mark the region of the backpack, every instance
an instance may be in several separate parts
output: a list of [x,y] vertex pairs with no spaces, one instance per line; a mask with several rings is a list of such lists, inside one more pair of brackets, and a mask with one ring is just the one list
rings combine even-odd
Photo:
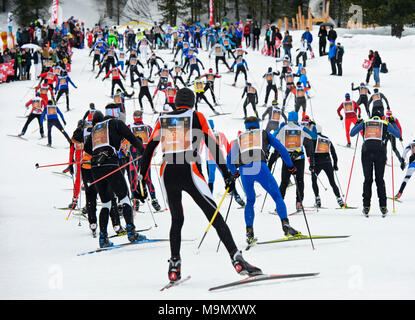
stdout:
[[380,72],[383,73],[388,73],[388,69],[387,68],[386,63],[382,63],[381,66]]

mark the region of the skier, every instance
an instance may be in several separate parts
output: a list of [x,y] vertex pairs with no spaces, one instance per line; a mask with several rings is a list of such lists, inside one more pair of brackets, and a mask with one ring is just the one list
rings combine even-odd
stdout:
[[199,78],[196,78],[194,82],[193,82],[189,84],[194,86],[194,92],[196,93],[195,108],[196,112],[198,109],[198,103],[203,99],[208,105],[215,115],[219,115],[220,113],[216,111],[214,107],[212,105],[207,99],[204,93],[205,93],[204,85],[203,81]]
[[173,74],[174,71],[173,82],[174,84],[177,88],[177,80],[178,80],[183,84],[181,85],[186,86],[186,84],[183,79],[182,74],[184,74],[186,73],[183,69],[178,63],[178,61],[175,61],[175,63],[174,68],[170,69],[170,74]]
[[158,60],[160,60],[163,64],[164,62],[164,60],[160,57],[158,56],[154,53],[152,53],[152,54],[147,61],[147,67],[150,68],[149,80],[150,79],[151,79],[154,65],[156,68],[157,66],[158,72],[161,69],[157,61]]
[[228,69],[229,72],[231,72],[231,69],[228,64],[225,57],[226,53],[227,50],[219,43],[216,43],[211,49],[209,53],[209,58],[211,57],[212,53],[212,51],[215,56],[215,60],[216,74],[220,73],[219,72],[218,65],[219,61],[222,61]]
[[129,95],[128,94],[123,85],[121,81],[121,76],[125,81],[125,77],[124,75],[120,69],[114,65],[113,64],[112,70],[111,68],[102,80],[103,81],[107,78],[108,78],[111,73],[112,80],[111,91],[111,98],[114,94],[114,90],[116,85],[118,85],[123,91],[125,95]]
[[[399,139],[402,143],[403,140],[402,135],[402,128],[399,121],[396,117],[393,117],[391,109],[386,111],[386,116],[384,116],[383,115],[382,120],[387,121],[389,121],[389,119],[393,119],[400,132],[401,136]],[[402,163],[404,160],[401,156],[396,146],[396,139],[393,135],[389,135],[389,139],[387,139],[391,142],[391,146],[393,151],[397,157],[400,163]]]
[[[333,145],[328,137],[322,134],[322,129],[320,125],[316,125],[316,129],[318,134],[317,139],[312,141],[313,152],[311,153],[310,162],[310,171],[312,175],[312,187],[314,192],[315,198],[315,207],[320,208],[321,206],[321,199],[319,194],[319,190],[317,182],[318,176],[322,170],[325,172],[331,186],[336,197],[337,202],[341,208],[344,206],[344,202],[340,195],[339,189],[335,182],[334,171],[338,171],[338,167],[337,164],[338,160],[337,155],[335,149]],[[331,157],[333,161],[333,165],[331,159]]]
[[415,171],[415,140],[413,140],[404,150],[402,157],[403,161],[401,163],[401,169],[404,170],[406,165],[405,162],[406,157],[409,152],[410,154],[408,163],[408,167],[406,173],[399,190],[397,194],[395,195],[395,199],[400,199],[405,188],[408,182],[412,175]]
[[[297,211],[301,211],[304,194],[304,174],[305,158],[303,150],[304,138],[306,137],[314,141],[317,137],[317,133],[315,127],[311,130],[298,124],[298,112],[293,111],[288,114],[287,123],[283,122],[278,130],[273,134],[285,147],[288,151],[296,169],[296,207]],[[287,187],[290,181],[290,177],[293,173],[287,165],[283,163],[281,174],[280,191],[283,198],[285,197]]]
[[136,80],[134,80],[139,82],[140,88],[138,99],[140,106],[141,111],[143,111],[143,107],[142,100],[144,96],[147,97],[148,100],[153,111],[154,112],[156,113],[155,108],[154,110],[153,100],[149,90],[148,84],[150,83],[154,83],[155,82],[148,79],[147,79],[141,72],[139,76]]
[[361,157],[364,175],[363,192],[363,214],[367,217],[369,216],[371,197],[372,193],[373,171],[375,172],[375,179],[377,188],[377,192],[379,200],[379,206],[383,217],[385,217],[388,211],[387,206],[386,191],[384,179],[384,172],[386,164],[387,156],[386,141],[388,137],[388,133],[400,139],[400,133],[393,118],[389,118],[388,121],[381,120],[383,115],[381,108],[373,109],[371,119],[365,121],[359,120],[349,133],[353,137],[361,131],[363,131],[363,140],[362,153]]
[[275,77],[280,75],[280,73],[279,71],[275,72],[272,70],[272,67],[268,67],[268,72],[263,75],[263,77],[266,81],[267,82],[265,98],[264,103],[264,107],[266,107],[269,95],[271,91],[272,90],[273,90],[275,95],[273,100],[278,100],[278,90],[276,86],[276,81]]
[[[149,125],[143,123],[143,114],[141,110],[136,110],[133,114],[133,118],[134,122],[129,127],[130,129],[136,137],[141,139],[144,149],[146,148],[149,139],[152,133],[152,127]],[[129,168],[129,174],[131,193],[136,200],[137,195],[140,191],[137,178],[138,171],[142,163],[142,159],[141,156],[138,160],[132,161],[138,157],[137,149],[133,146],[130,146],[130,160],[131,161]],[[144,186],[148,188],[148,192],[150,195],[151,203],[156,212],[162,210],[156,197],[155,189],[151,179],[151,168],[149,168],[147,175],[144,179]],[[136,203],[136,209],[138,209],[139,200]]]
[[217,106],[218,104],[216,100],[214,89],[214,82],[216,78],[221,78],[221,76],[213,73],[213,69],[211,68],[210,67],[208,73],[205,74],[200,77],[201,78],[202,78],[206,77],[206,81],[204,89],[205,92],[207,92],[207,90],[210,90],[213,100],[214,104]]
[[[219,145],[221,151],[224,158],[226,158],[228,154],[231,149],[231,146],[229,142],[224,133],[219,131],[215,130],[215,126],[213,120],[208,120],[208,122],[218,145]],[[215,162],[214,158],[210,153],[208,148],[204,145],[206,152],[206,156],[207,160],[206,163],[208,175],[208,185],[211,192],[213,193],[215,178],[216,169],[219,169]],[[245,205],[244,201],[243,201],[235,188],[234,193],[233,191],[233,196],[236,202],[242,207],[246,206]]]
[[371,115],[373,116],[374,113],[377,113],[377,109],[378,111],[379,109],[382,116],[384,115],[384,109],[383,100],[386,102],[387,106],[387,110],[390,110],[390,107],[387,99],[383,93],[379,92],[379,89],[375,87],[373,95],[370,98],[368,102],[368,109],[370,109],[370,104],[373,102],[372,110]]
[[291,90],[291,92],[295,97],[295,112],[299,112],[301,106],[302,110],[303,110],[302,115],[303,117],[306,113],[306,107],[307,109],[306,100],[306,96],[309,100],[309,97],[307,93],[310,89],[311,88],[306,87],[305,88],[301,82],[297,82],[296,86]]
[[119,169],[118,154],[122,139],[127,139],[137,150],[141,155],[144,150],[141,141],[137,139],[127,126],[122,121],[111,118],[105,120],[103,114],[99,111],[95,111],[93,118],[93,128],[85,143],[84,149],[88,154],[92,155],[91,162],[92,175],[95,181],[102,178],[112,172],[112,174],[101,180],[95,183],[102,203],[99,219],[100,234],[99,239],[100,248],[112,246],[108,238],[107,228],[108,220],[112,204],[112,200],[115,194],[123,208],[122,213],[126,223],[127,237],[130,242],[145,239],[145,237],[136,232],[133,219],[132,209],[130,205],[128,188],[121,170],[113,171]]
[[[143,155],[143,163],[140,169],[140,175],[145,178],[155,149],[161,141],[163,156],[163,164],[161,168],[161,176],[172,219],[170,231],[170,239],[171,257],[169,261],[168,277],[171,282],[178,281],[181,277],[181,259],[180,254],[181,232],[184,219],[182,201],[182,191],[187,192],[194,200],[212,223],[231,258],[233,266],[238,273],[243,275],[247,274],[251,276],[263,273],[260,269],[251,265],[244,260],[233,239],[230,230],[219,212],[212,222],[216,207],[208,186],[201,173],[199,156],[197,152],[200,148],[200,142],[203,138],[212,155],[216,156],[215,160],[223,175],[226,189],[233,193],[235,186],[235,180],[228,169],[207,122],[203,114],[193,110],[195,99],[194,93],[189,88],[183,88],[178,91],[176,98],[176,110],[160,117],[156,123],[155,128]],[[198,136],[192,137],[192,132]]]
[[198,72],[197,73],[197,78],[200,78],[201,74],[200,72],[199,65],[200,64],[203,70],[205,69],[203,64],[195,55],[191,55],[189,58],[189,65],[190,69],[186,83],[189,84],[189,82],[194,71]]
[[50,99],[53,101],[55,101],[53,89],[48,85],[47,80],[48,79],[44,79],[42,83],[37,86],[35,90],[36,94],[39,90],[40,96],[44,102],[45,106],[47,104],[49,99],[48,92],[50,93]]
[[370,114],[368,102],[368,94],[371,94],[370,90],[368,88],[364,83],[360,83],[360,85],[359,86],[355,88],[353,82],[351,86],[352,91],[358,90],[359,92],[359,98],[356,103],[360,106],[362,103],[365,107],[365,109],[369,118],[370,118]]
[[130,54],[128,61],[126,63],[127,69],[126,67],[126,72],[127,74],[129,69],[130,71],[130,77],[131,87],[135,86],[134,85],[135,80],[134,79],[134,74],[135,74],[139,77],[140,77],[140,73],[138,70],[137,64],[141,66],[144,70],[144,67],[138,59],[136,55]]
[[[287,236],[296,236],[302,234],[289,225],[286,206],[279,190],[278,185],[266,164],[267,153],[268,153],[267,147],[270,145],[279,151],[290,173],[295,174],[296,170],[286,148],[272,135],[265,131],[260,129],[258,118],[252,116],[245,119],[244,123],[246,131],[238,135],[237,143],[234,144],[227,158],[227,163],[230,170],[233,175],[240,175],[242,184],[247,198],[245,209],[246,237],[248,245],[252,244],[255,240],[254,235],[253,225],[255,213],[254,206],[256,198],[255,194],[254,183],[257,182],[268,192],[273,199],[276,205],[276,210],[281,220],[283,232]],[[237,169],[236,164],[239,168],[239,173]]]
[[345,118],[345,127],[347,143],[346,147],[351,147],[350,134],[350,127],[352,123],[356,124],[361,115],[361,110],[358,104],[350,99],[350,94],[346,92],[345,97],[345,101],[338,107],[337,112],[340,118],[340,121],[343,121],[343,115],[342,117],[341,112],[344,108]]
[[65,126],[66,126],[66,122],[59,108],[55,105],[53,103],[50,99],[46,107],[45,107],[41,116],[40,122],[43,123],[43,121],[45,117],[47,118],[48,128],[48,142],[47,146],[51,147],[52,142],[52,138],[51,133],[52,127],[56,127],[65,137],[67,140],[69,144],[71,144],[71,140],[67,133],[65,131],[60,122],[59,123],[58,115],[60,116]]
[[61,76],[58,76],[58,79],[57,84],[55,90],[55,96],[58,91],[58,93],[56,98],[56,102],[57,104],[59,100],[63,93],[65,93],[66,97],[66,107],[68,112],[70,110],[69,105],[69,84],[71,84],[74,88],[78,87],[73,83],[71,79],[68,75],[66,71],[63,71]]
[[243,104],[244,114],[244,119],[248,118],[247,117],[247,108],[248,104],[251,104],[257,118],[259,118],[258,113],[256,109],[256,106],[258,102],[258,97],[257,90],[253,87],[251,83],[247,82],[242,95],[241,99],[243,99],[246,93],[246,97],[245,100]]
[[116,93],[113,97],[114,105],[116,105],[117,106],[119,110],[119,114],[118,118],[125,123],[126,121],[126,116],[125,97],[126,97],[130,99],[134,95],[134,91],[130,94],[126,94],[122,93],[120,88],[119,87],[116,91]]
[[271,106],[266,109],[265,111],[262,115],[262,119],[263,121],[267,115],[269,119],[265,130],[265,131],[269,132],[278,130],[279,128],[280,123],[281,119],[281,115],[283,117],[285,122],[287,122],[287,118],[284,112],[278,107],[278,103],[277,100],[273,100]]
[[32,105],[32,109],[22,130],[20,134],[18,134],[19,137],[24,135],[30,123],[35,119],[37,119],[39,123],[39,127],[41,138],[44,138],[43,122],[41,122],[41,116],[46,105],[45,101],[40,96],[40,92],[37,92],[35,97],[28,101],[24,106],[28,109],[30,105]]
[[248,67],[247,63],[244,58],[240,56],[238,57],[237,57],[231,67],[232,72],[234,69],[235,64],[236,66],[236,70],[235,75],[234,82],[232,85],[232,86],[236,86],[236,84],[238,77],[239,73],[241,72],[243,73],[245,78],[245,82],[247,82],[247,73]]
[[302,62],[303,67],[306,67],[307,54],[308,46],[307,40],[302,37],[300,41],[300,48],[299,48],[295,51],[299,51],[298,55],[296,57],[296,66],[300,65],[299,64],[299,59],[302,58],[303,64]]

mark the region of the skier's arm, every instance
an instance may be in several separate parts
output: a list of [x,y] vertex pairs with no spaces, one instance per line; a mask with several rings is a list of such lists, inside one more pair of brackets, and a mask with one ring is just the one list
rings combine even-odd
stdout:
[[307,135],[308,135],[310,139],[315,140],[317,139],[317,130],[315,126],[314,126],[312,131],[305,127],[302,128],[303,132]]
[[336,168],[337,166],[338,159],[335,148],[334,147],[333,143],[330,143],[330,150],[331,156],[333,160],[333,167]]
[[268,132],[267,131],[268,141],[269,143],[273,148],[279,152],[281,157],[287,166],[290,168],[294,166],[290,156],[286,148],[282,145],[280,141],[271,134]]
[[68,80],[71,85],[75,88],[77,88],[77,86],[72,82],[71,78],[68,77]]
[[392,123],[394,124],[389,123],[387,128],[388,132],[397,138],[400,138],[401,136],[401,134],[398,127],[397,127],[396,123]]
[[121,136],[125,138],[133,146],[137,149],[140,154],[143,154],[144,150],[144,148],[141,139],[138,139],[132,132],[124,122],[120,120],[116,120],[117,126],[117,130]]
[[385,100],[385,101],[387,105],[387,109],[390,110],[390,107],[387,99],[382,93],[380,94],[382,99]]
[[238,171],[236,165],[233,163],[235,163],[237,158],[238,158],[239,152],[239,145],[238,143],[234,143],[234,144],[227,156],[227,166],[232,175],[233,175],[237,174]]
[[350,136],[353,137],[361,131],[363,130],[364,126],[364,121],[362,121],[358,123],[351,129],[350,134]]
[[158,120],[153,131],[149,139],[149,140],[142,157],[142,163],[140,167],[140,173],[144,178],[147,174],[149,168],[154,151],[157,147],[160,142],[160,135],[161,131],[160,130],[161,126],[159,121]]
[[66,122],[62,113],[58,107],[56,107],[57,112],[61,118],[64,124],[65,126],[66,124]]

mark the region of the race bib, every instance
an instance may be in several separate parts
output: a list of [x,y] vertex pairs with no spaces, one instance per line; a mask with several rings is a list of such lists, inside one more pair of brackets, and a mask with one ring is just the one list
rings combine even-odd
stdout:
[[191,115],[187,116],[183,115],[177,117],[171,116],[160,116],[161,132],[161,137],[162,153],[175,153],[180,152],[187,151],[191,150],[192,136],[192,128],[191,130],[192,117]]
[[148,80],[147,79],[143,79],[141,83],[142,86],[148,86]]
[[48,92],[48,88],[42,88],[41,87],[40,92],[42,95],[46,95]]
[[271,74],[267,74],[266,77],[267,82],[268,81],[272,81],[273,77],[273,75]]
[[165,70],[163,72],[162,70],[161,76],[164,77],[168,77],[168,72],[169,71]]
[[289,67],[290,63],[290,62],[285,60],[284,62],[283,60],[283,67]]
[[194,65],[195,63],[196,65],[196,59],[192,58],[190,61],[190,64]]
[[114,69],[114,71],[113,69],[111,73],[113,77],[117,77],[118,75],[118,70]]
[[297,97],[304,97],[305,94],[304,89],[297,89],[296,93],[297,91]]
[[248,93],[253,94],[255,94],[256,90],[256,89],[252,87],[248,87]]
[[360,90],[360,95],[367,95],[368,91],[369,90],[365,87],[361,87]]
[[367,140],[382,140],[383,128],[383,123],[380,121],[367,121],[366,123],[365,121],[365,126],[364,139]]
[[286,77],[286,82],[289,83],[293,83],[293,77],[294,76],[290,75]]
[[176,73],[180,73],[181,72],[181,68],[180,67],[176,67],[175,70]]
[[92,145],[93,151],[100,147],[109,146],[109,135],[108,122],[109,120],[102,122],[95,125],[92,131]]
[[271,116],[271,120],[277,122],[281,121],[280,120],[281,115],[281,111],[275,108],[273,108],[272,111]]
[[253,150],[262,150],[262,131],[260,130],[251,130],[240,134],[238,138],[239,148],[240,146],[240,152],[243,153],[246,151]]
[[174,97],[175,95],[175,89],[167,89],[167,95],[170,97]]
[[319,137],[318,137],[315,150],[315,153],[329,153],[330,149],[330,140],[325,138]]
[[301,147],[301,130],[292,130],[288,129],[286,130],[285,131],[285,138],[284,145],[287,149],[292,150],[293,150],[297,149]]
[[197,82],[196,85],[196,89],[199,90],[203,90],[204,87],[202,82]]
[[214,75],[210,74],[207,75],[207,80],[210,81],[214,81],[215,78]]
[[61,78],[60,81],[60,85],[66,85],[67,83],[67,82],[66,78]]
[[381,98],[379,93],[375,93],[374,95],[373,93],[372,100],[375,101],[382,99]]
[[147,144],[149,140],[149,133],[146,127],[144,126],[134,126],[132,129],[133,134],[137,137],[141,138],[143,144]]
[[114,102],[115,104],[119,104],[122,103],[122,99],[120,95],[115,95],[114,98]]
[[130,64],[133,66],[135,66],[137,64],[137,60],[135,58],[131,58],[130,60]]
[[345,101],[344,104],[344,108],[346,113],[354,113],[353,104],[353,102],[349,101]]
[[57,111],[56,106],[48,106],[47,109],[47,114],[50,115],[56,115],[57,113]]
[[221,51],[221,47],[219,46],[218,46],[215,48],[215,52],[218,53],[222,52]]

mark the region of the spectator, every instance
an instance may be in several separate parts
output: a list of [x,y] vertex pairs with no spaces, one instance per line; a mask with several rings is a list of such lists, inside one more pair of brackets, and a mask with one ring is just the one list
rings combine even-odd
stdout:
[[254,27],[252,32],[253,38],[252,40],[253,44],[253,50],[255,50],[255,48],[258,52],[259,48],[259,39],[261,31],[261,30],[256,22],[254,22]]
[[375,83],[375,86],[373,87],[380,87],[380,79],[379,74],[382,61],[377,50],[376,52],[375,50],[374,54],[373,67],[373,71]]
[[318,37],[319,37],[319,55],[322,56],[327,55],[326,51],[327,35],[328,37],[327,31],[325,26],[320,26]]
[[339,42],[338,44],[337,42],[337,48],[335,56],[336,58],[337,74],[338,76],[342,76],[342,61],[344,53],[344,49]]
[[282,41],[282,43],[284,51],[284,56],[286,55],[290,56],[289,57],[291,61],[291,54],[292,42],[292,38],[289,34],[288,29],[285,33],[284,37]]
[[369,50],[368,61],[369,59],[369,66],[367,70],[366,81],[366,85],[368,85],[370,80],[370,78],[373,72],[373,68],[374,54],[373,50]]
[[328,59],[330,60],[332,72],[330,75],[335,75],[337,74],[336,67],[336,54],[337,48],[333,40],[330,40],[329,50],[328,55]]
[[250,21],[249,23],[248,21],[244,27],[244,31],[243,32],[245,39],[246,48],[248,48],[250,46],[251,42],[250,33],[251,35],[251,28]]
[[334,41],[334,43],[337,38],[337,34],[336,31],[335,31],[333,26],[330,26],[330,30],[329,30],[327,38],[330,41]]

